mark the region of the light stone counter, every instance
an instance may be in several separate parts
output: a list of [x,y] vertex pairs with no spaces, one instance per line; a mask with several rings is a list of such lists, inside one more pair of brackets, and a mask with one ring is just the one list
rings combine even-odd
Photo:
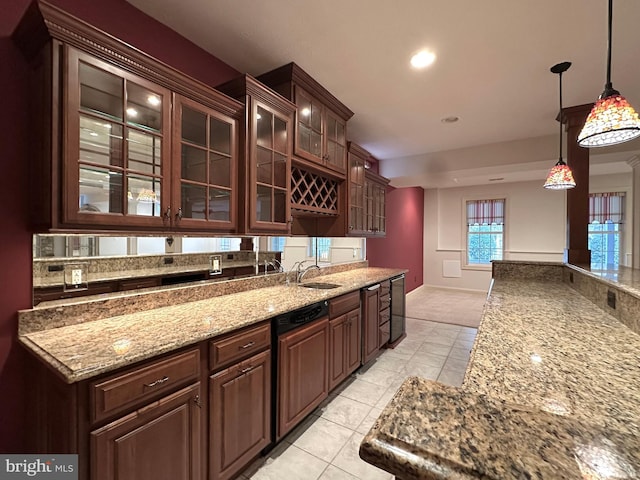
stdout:
[[401,480],[453,478],[568,478],[640,478],[640,336],[624,325],[558,278],[536,278],[529,280],[502,278],[496,279],[486,305],[462,388],[458,389],[415,378],[406,381],[362,442],[360,454],[367,461],[394,474]]
[[127,365],[250,325],[322,300],[326,300],[401,274],[406,270],[384,268],[360,268],[316,277],[312,280],[339,284],[340,287],[328,290],[311,289],[296,285],[281,285],[218,296],[213,298],[143,311],[22,334],[18,339],[42,360],[47,363],[69,383],[80,381]]

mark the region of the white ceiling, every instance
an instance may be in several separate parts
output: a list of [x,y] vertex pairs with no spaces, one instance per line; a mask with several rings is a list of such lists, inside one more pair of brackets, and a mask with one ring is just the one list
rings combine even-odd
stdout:
[[[564,106],[592,103],[603,90],[605,79],[607,0],[387,0],[180,0],[128,0],[129,2],[240,71],[256,76],[293,60],[356,113],[348,125],[350,138],[382,160],[409,157],[410,162],[428,165],[438,151],[464,151],[469,147],[506,142],[519,147],[519,140],[541,137],[545,147],[521,160],[514,149],[513,165],[530,162],[529,178],[541,178],[557,158],[557,147],[549,147],[553,136],[557,136],[558,76],[548,72],[553,64],[570,60],[574,65],[563,76]],[[638,54],[640,43],[640,0],[618,0],[614,2],[613,85],[640,110],[640,64]],[[434,65],[419,72],[408,66],[411,54],[426,47],[438,55]],[[489,157],[474,167],[458,164],[451,154],[446,171],[494,168]],[[623,163],[640,149],[640,142],[635,141],[607,161]],[[426,174],[412,183],[428,187],[438,183]],[[440,119],[454,115],[461,118],[456,124],[443,124]],[[473,182],[487,183],[490,172],[477,172],[481,178]]]

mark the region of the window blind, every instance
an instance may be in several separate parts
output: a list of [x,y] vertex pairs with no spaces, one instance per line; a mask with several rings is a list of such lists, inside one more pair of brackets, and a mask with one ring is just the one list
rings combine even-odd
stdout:
[[589,194],[589,223],[595,222],[603,224],[608,222],[615,223],[623,223],[624,219],[624,214],[625,192],[610,192],[608,193],[593,193]]
[[504,224],[504,215],[505,199],[493,199],[491,200],[485,200],[467,201],[467,225],[480,224]]

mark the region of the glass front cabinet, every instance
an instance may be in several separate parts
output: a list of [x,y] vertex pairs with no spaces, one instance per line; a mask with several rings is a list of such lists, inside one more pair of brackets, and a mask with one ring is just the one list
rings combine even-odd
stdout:
[[30,84],[33,92],[30,112],[34,133],[32,141],[31,209],[34,231],[60,231],[79,230],[107,231],[237,233],[237,201],[238,127],[244,108],[241,103],[114,38],[77,20],[51,4],[39,3],[27,15],[12,37],[32,66]]
[[221,91],[245,103],[245,127],[241,135],[244,150],[240,160],[240,167],[242,180],[240,187],[240,221],[242,233],[270,233],[285,234],[291,232],[290,198],[293,116],[296,106],[249,75],[245,75],[217,87]]
[[236,232],[237,120],[216,110],[67,46],[65,134],[63,209],[65,223],[104,226],[128,226],[188,230]]

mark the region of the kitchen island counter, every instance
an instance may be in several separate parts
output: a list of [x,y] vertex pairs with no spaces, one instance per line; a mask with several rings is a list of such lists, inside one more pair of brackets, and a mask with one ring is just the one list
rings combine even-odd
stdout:
[[637,478],[640,474],[640,336],[563,282],[561,277],[529,279],[497,278],[487,301],[462,388],[458,389],[415,378],[407,379],[361,444],[360,454],[364,459],[404,480],[425,478]]

